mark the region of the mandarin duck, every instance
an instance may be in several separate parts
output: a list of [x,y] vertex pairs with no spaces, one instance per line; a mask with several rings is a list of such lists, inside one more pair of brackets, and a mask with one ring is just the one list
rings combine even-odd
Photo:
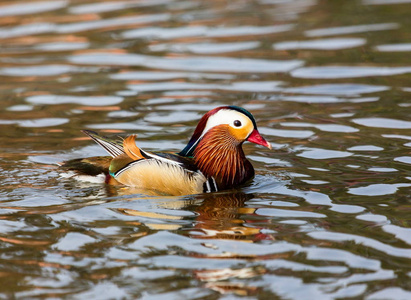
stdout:
[[254,168],[245,156],[242,147],[243,142],[247,141],[264,146],[271,149],[271,144],[262,137],[257,129],[256,121],[250,112],[243,108],[235,106],[222,106],[207,112],[200,120],[191,138],[185,148],[180,153],[152,152],[144,151],[135,145],[136,135],[130,135],[120,142],[103,137],[92,131],[88,130],[82,131],[108,152],[112,156],[77,159],[64,162],[61,167],[66,170],[75,171],[77,176],[100,176],[106,184],[120,184],[154,192],[164,195],[184,195],[218,191],[238,187],[254,178]]

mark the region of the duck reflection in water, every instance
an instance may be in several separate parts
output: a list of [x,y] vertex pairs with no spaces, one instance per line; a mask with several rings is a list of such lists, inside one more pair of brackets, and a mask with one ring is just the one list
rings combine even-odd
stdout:
[[[257,208],[247,207],[246,202],[255,196],[237,191],[235,192],[225,192],[204,194],[182,198],[171,197],[167,199],[161,200],[149,197],[150,206],[154,206],[162,213],[143,211],[127,208],[117,209],[123,214],[141,217],[145,219],[144,224],[153,229],[178,230],[188,230],[189,236],[198,239],[213,239],[236,240],[247,242],[254,242],[262,240],[274,240],[273,235],[261,233],[261,228],[252,226],[250,218],[245,216],[254,215]],[[185,218],[171,214],[164,213],[164,209],[181,210],[193,212],[197,215],[195,219],[187,229],[184,225],[177,224],[172,220],[181,220]],[[261,222],[261,216],[257,222]],[[150,218],[148,222],[146,218]],[[251,226],[243,226],[247,224]]]
[[[266,240],[275,240],[274,235],[261,232],[261,228],[252,224],[253,216],[256,216],[255,220],[259,223],[268,221],[256,215],[257,208],[247,207],[247,202],[255,196],[239,191],[231,192],[203,194],[183,198],[179,197],[171,197],[167,199],[157,200],[149,200],[152,209],[154,205],[158,212],[142,211],[131,209],[117,209],[120,213],[130,216],[134,216],[151,230],[177,230],[180,234],[188,236],[193,239],[210,240],[201,244],[205,247],[214,247],[212,240],[233,240],[250,243]],[[258,294],[259,287],[226,281],[231,278],[251,278],[265,273],[266,269],[260,265],[249,268],[232,268],[198,269],[193,270],[195,278],[204,283],[206,288],[210,288],[222,294],[231,293],[244,296]],[[184,252],[188,256],[199,259],[260,259],[254,254],[244,254],[232,252],[201,253],[194,251]],[[192,219],[192,215],[188,217],[180,217],[173,214],[164,213],[164,209],[173,210],[182,210],[195,213],[196,217],[191,222],[181,225],[181,219]]]

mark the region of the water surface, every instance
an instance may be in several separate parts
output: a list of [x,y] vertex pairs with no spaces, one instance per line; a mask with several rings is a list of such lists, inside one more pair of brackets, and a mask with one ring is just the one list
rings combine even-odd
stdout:
[[[411,3],[403,0],[295,1],[183,1],[171,0],[87,1],[0,1],[0,88],[2,105],[0,111],[1,168],[0,183],[0,298],[202,299],[411,299],[411,229],[410,216],[411,158],[410,77],[411,69],[409,36]],[[94,129],[108,136],[138,134],[138,145],[147,150],[179,151],[185,146],[198,121],[205,112],[219,105],[240,105],[254,113],[261,133],[273,144],[273,151],[247,143],[244,148],[257,173],[253,183],[234,191],[178,197],[144,196],[131,188],[82,183],[59,176],[57,163],[67,159],[106,154],[81,133],[80,129]]]

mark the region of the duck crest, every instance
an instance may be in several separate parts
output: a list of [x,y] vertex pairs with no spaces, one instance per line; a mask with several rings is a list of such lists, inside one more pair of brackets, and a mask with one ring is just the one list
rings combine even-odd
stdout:
[[203,116],[200,120],[191,138],[185,148],[180,152],[178,154],[182,156],[186,156],[188,157],[193,156],[194,151],[205,128],[208,120],[210,116],[214,114],[219,110],[222,108],[218,107],[210,111]]
[[224,125],[213,128],[208,131],[195,148],[194,153],[194,159],[196,164],[204,175],[208,177],[213,177],[216,181],[219,189],[231,188],[244,183],[254,176],[254,170],[251,164],[246,158],[241,146],[242,144],[229,134],[228,129],[228,125]]

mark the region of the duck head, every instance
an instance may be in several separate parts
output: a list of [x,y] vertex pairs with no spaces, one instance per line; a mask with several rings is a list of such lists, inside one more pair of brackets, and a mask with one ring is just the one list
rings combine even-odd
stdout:
[[193,156],[195,150],[199,143],[210,131],[217,135],[220,133],[225,132],[224,137],[230,136],[228,140],[220,142],[230,142],[240,146],[245,140],[271,149],[271,144],[262,137],[258,131],[256,121],[250,112],[243,108],[235,106],[220,106],[206,113],[200,120],[188,144],[179,154],[183,156]]
[[197,126],[192,137],[187,145],[179,154],[183,156],[193,157],[197,166],[206,176],[215,178],[216,181],[220,188],[229,188],[243,183],[254,176],[254,170],[250,162],[246,159],[241,145],[246,141],[264,146],[271,149],[271,144],[264,139],[260,134],[257,128],[256,122],[252,114],[243,108],[235,106],[222,106],[211,110],[202,117]]

